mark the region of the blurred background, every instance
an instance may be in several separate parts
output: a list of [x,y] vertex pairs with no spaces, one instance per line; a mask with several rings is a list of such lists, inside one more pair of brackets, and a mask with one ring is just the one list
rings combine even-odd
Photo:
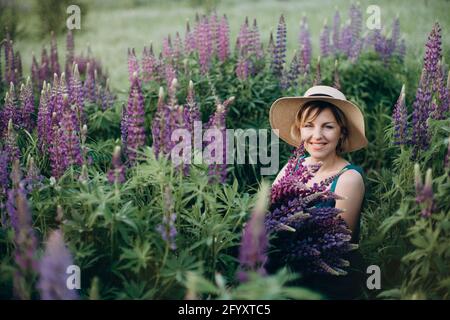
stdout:
[[[62,50],[65,46],[66,19],[70,16],[65,11],[70,4],[77,4],[81,10],[81,30],[74,30],[76,53],[82,53],[90,45],[94,56],[98,57],[109,72],[112,87],[120,91],[125,90],[128,84],[127,67],[127,48],[135,48],[139,55],[144,47],[152,43],[156,53],[160,52],[163,38],[170,34],[174,36],[177,31],[183,36],[188,18],[193,26],[196,13],[205,14],[215,10],[219,16],[226,14],[229,21],[231,39],[235,39],[246,16],[252,21],[256,17],[263,42],[266,46],[271,29],[275,32],[279,16],[284,13],[287,26],[287,36],[288,58],[298,46],[299,25],[303,15],[307,15],[311,36],[314,56],[319,55],[319,38],[325,18],[332,25],[334,12],[338,9],[341,13],[342,23],[348,18],[346,14],[352,1],[336,0],[257,0],[124,0],[80,1],[58,0],[0,0],[0,19],[2,25],[7,25],[16,43],[17,48],[22,54],[25,73],[31,66],[31,51],[40,49],[44,45],[49,46],[51,29],[58,34],[58,45]],[[444,56],[448,62],[450,37],[450,20],[448,16],[450,9],[450,0],[421,0],[412,2],[405,0],[380,0],[375,3],[370,0],[361,0],[360,4],[364,14],[364,21],[368,18],[367,7],[374,4],[380,6],[381,23],[389,33],[392,20],[398,15],[400,19],[402,36],[406,43],[406,65],[410,70],[416,68],[420,71],[425,43],[429,32],[434,22],[438,21],[442,28]]]

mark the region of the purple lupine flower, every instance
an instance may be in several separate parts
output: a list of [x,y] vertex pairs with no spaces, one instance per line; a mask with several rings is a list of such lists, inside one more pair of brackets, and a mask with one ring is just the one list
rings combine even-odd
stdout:
[[41,62],[39,71],[39,75],[40,83],[43,83],[44,80],[48,80],[47,81],[51,80],[51,75],[52,75],[50,67],[51,67],[50,62],[50,60],[45,47],[42,48],[41,57]]
[[22,80],[23,76],[22,63],[21,56],[19,51],[18,50],[15,54],[14,58],[15,64],[15,71],[14,69],[15,75],[15,79],[16,83],[18,83]]
[[173,81],[176,77],[176,70],[172,64],[172,63],[168,61],[168,62],[165,63],[163,67],[164,67],[164,75],[166,82],[167,87],[170,87]]
[[21,114],[19,109],[15,92],[14,84],[11,81],[9,91],[6,92],[4,106],[2,111],[1,109],[0,126],[0,136],[2,136],[7,129],[8,123],[11,119],[16,126],[21,127],[22,125],[22,121]]
[[[162,55],[165,61],[170,61],[171,63],[174,57],[174,51],[172,45],[171,37],[170,34],[168,36],[163,38],[162,53]],[[130,78],[132,75],[131,73]]]
[[30,77],[28,77],[25,85],[22,84],[20,92],[20,96],[22,116],[21,115],[23,125],[25,129],[31,133],[35,125],[33,116],[35,113],[33,90],[31,83]]
[[257,59],[262,59],[264,55],[262,47],[261,38],[259,30],[257,23],[256,18],[253,21],[253,26],[251,29],[251,47]]
[[436,212],[437,207],[435,203],[434,198],[432,186],[432,171],[430,167],[426,173],[425,184],[423,184],[419,165],[416,163],[414,168],[415,170],[415,178],[416,196],[415,200],[417,204],[418,204],[422,207],[421,216],[427,219],[432,213]]
[[405,85],[403,85],[401,91],[400,95],[394,108],[392,117],[394,126],[394,143],[397,145],[401,145],[406,143],[407,139],[406,134],[407,136],[407,111],[405,103]]
[[399,44],[400,38],[400,22],[398,14],[395,19],[393,21],[391,34],[390,49],[391,52],[398,52],[400,43]]
[[6,192],[8,188],[9,184],[9,174],[8,169],[9,161],[9,157],[6,151],[1,149],[0,150],[0,200],[4,197],[6,196]]
[[189,20],[187,20],[186,24],[185,43],[185,49],[186,55],[189,55],[195,51],[197,47],[196,46],[196,38],[195,34],[191,31],[189,23]]
[[340,52],[341,45],[340,38],[340,29],[341,23],[340,18],[340,14],[338,10],[336,10],[333,20],[333,33],[332,37],[333,41],[333,48],[334,54],[336,54]]
[[70,104],[75,105],[77,112],[77,122],[79,128],[83,122],[84,123],[87,121],[84,106],[85,100],[83,86],[81,81],[77,63],[75,64],[73,69],[72,76],[70,80],[70,89],[69,94],[70,100]]
[[338,60],[335,60],[333,76],[333,85],[336,89],[341,90],[341,85],[339,72],[338,67]]
[[298,84],[298,78],[300,74],[301,70],[301,66],[300,61],[299,54],[295,51],[291,62],[288,76],[289,84],[290,87],[296,88]]
[[347,21],[346,25],[343,28],[341,32],[340,39],[340,51],[346,55],[347,56],[351,55],[350,54],[353,42],[352,39],[352,30],[350,25],[350,21]]
[[209,41],[210,41],[212,48],[212,54],[218,53],[217,52],[218,38],[219,20],[216,11],[212,11],[214,12],[209,16],[209,23],[208,23],[210,30],[210,37]]
[[173,54],[175,65],[176,65],[180,62],[182,57],[184,54],[184,50],[182,40],[178,31],[176,33],[173,46]]
[[116,146],[114,150],[113,156],[112,159],[112,166],[110,170],[109,170],[107,174],[108,180],[111,184],[123,184],[126,180],[126,171],[125,167],[122,163],[121,158],[121,150],[120,146]]
[[48,141],[49,144],[48,149],[51,169],[53,177],[58,178],[62,176],[66,168],[64,161],[65,147],[62,143],[62,138],[59,131],[59,125],[57,113],[53,111],[51,118],[51,120],[48,131],[50,139]]
[[300,27],[299,40],[301,58],[302,71],[304,72],[307,65],[311,65],[312,50],[311,39],[311,38],[307,21],[306,16],[303,16]]
[[63,103],[64,95],[69,95],[69,90],[67,84],[65,76],[65,73],[63,72],[60,77],[59,80],[59,84],[57,88],[57,94],[56,103],[54,106],[54,111],[56,111],[60,116],[64,111],[63,107]]
[[94,102],[97,100],[96,97],[96,79],[94,65],[90,62],[88,62],[86,68],[86,78],[84,84],[84,90],[85,96],[90,102]]
[[75,56],[74,47],[75,47],[74,42],[73,34],[71,30],[69,30],[66,37],[66,57],[65,72],[68,79],[70,81],[72,76],[74,60],[74,54]]
[[249,280],[248,272],[251,271],[255,272],[262,276],[266,275],[265,265],[268,259],[267,255],[268,243],[268,238],[265,224],[264,222],[267,209],[269,194],[269,187],[267,184],[263,184],[258,194],[256,205],[251,215],[250,219],[246,224],[242,236],[239,254],[239,260],[240,264],[238,274],[239,282],[245,282]]
[[163,239],[171,250],[176,250],[176,244],[175,240],[177,233],[175,223],[177,215],[174,211],[173,200],[172,192],[169,186],[166,186],[164,191],[163,198],[164,198],[163,205],[164,212],[163,213],[162,223],[156,227],[157,230],[161,235]]
[[331,54],[330,37],[330,30],[327,24],[326,19],[324,23],[323,29],[320,36],[320,47],[321,55],[322,57],[326,57],[330,55]]
[[62,118],[60,122],[59,133],[61,137],[61,153],[63,156],[63,160],[64,170],[73,165],[82,165],[82,156],[80,144],[80,139],[78,135],[78,129],[76,117],[75,112],[71,107],[68,100],[68,96],[65,94],[63,97]]
[[39,169],[36,165],[34,161],[34,158],[29,155],[27,161],[27,169],[26,176],[23,182],[28,193],[43,186],[42,182],[44,177],[40,174],[40,170]]
[[317,62],[316,71],[313,83],[314,87],[316,85],[320,85],[322,83],[321,68],[320,62],[321,58],[321,56],[318,56]]
[[[162,87],[160,87],[159,92],[158,98],[157,109],[154,117],[152,123],[152,148],[154,153],[157,159],[159,156],[160,152],[163,152],[163,147],[162,143],[163,139],[162,136],[164,125],[163,121],[164,121],[163,115],[164,99],[164,91]],[[122,135],[123,137],[123,132]]]
[[13,127],[13,123],[11,118],[8,123],[4,145],[5,150],[8,155],[9,159],[8,159],[10,163],[13,163],[14,161],[19,159],[21,155],[20,150],[18,146],[17,139],[17,135]]
[[272,70],[274,75],[281,77],[283,69],[283,66],[285,62],[286,52],[286,25],[285,20],[283,15],[281,15],[279,21],[277,28],[277,32],[276,45],[274,46],[273,57],[273,62],[272,64],[273,68]]
[[236,41],[236,51],[239,53],[250,54],[249,50],[251,45],[249,22],[248,21],[248,17],[246,17],[244,22],[241,27],[237,38]]
[[320,168],[320,164],[308,166],[303,165],[305,159],[298,158],[304,150],[303,143],[296,151],[294,156],[290,158],[285,174],[272,188],[270,209],[266,217],[265,224],[268,232],[275,232],[277,236],[272,244],[281,249],[270,256],[270,260],[288,264],[303,274],[316,273],[339,275],[344,275],[348,272],[341,268],[349,266],[349,262],[343,259],[344,255],[349,251],[356,249],[358,245],[350,243],[351,237],[351,232],[343,219],[337,215],[344,211],[333,207],[316,207],[315,205],[323,201],[343,199],[341,197],[326,189],[338,174],[308,188],[306,184]]
[[145,46],[144,48],[142,56],[142,66],[143,82],[147,82],[158,79],[157,69],[158,67],[157,66],[158,62],[154,55],[153,50],[153,46],[154,45],[150,44],[150,48],[148,50]]
[[197,25],[196,40],[196,46],[198,51],[200,68],[202,74],[206,74],[209,70],[212,56],[213,49],[211,41],[212,38],[209,23],[207,18],[203,17]]
[[221,183],[225,182],[227,178],[227,161],[226,148],[227,144],[226,133],[226,116],[228,112],[228,106],[234,101],[235,97],[230,97],[222,103],[216,97],[216,110],[214,114],[212,114],[206,126],[206,130],[212,129],[217,130],[220,132],[222,144],[218,146],[214,140],[218,137],[212,136],[208,142],[208,144],[215,144],[216,147],[222,147],[220,151],[222,155],[220,158],[220,152],[216,157],[217,148],[212,148],[212,152],[206,156],[206,158],[209,164],[209,174],[211,178],[211,181],[217,181]]
[[8,85],[8,83],[12,83],[16,84],[17,80],[15,76],[16,74],[15,58],[13,46],[13,42],[10,39],[9,33],[8,32],[5,40],[4,38],[5,44],[4,43],[5,53],[5,81]]
[[441,29],[439,24],[435,23],[426,43],[426,47],[424,59],[424,66],[428,76],[432,78],[434,77],[438,70],[438,64],[441,59],[442,55],[441,42],[442,44],[441,37]]
[[50,69],[52,74],[55,73],[59,75],[61,73],[59,64],[58,57],[57,45],[55,35],[53,31],[51,33],[51,42],[50,61]]
[[145,137],[144,118],[145,114],[144,103],[144,98],[142,92],[141,85],[137,73],[134,73],[131,86],[128,100],[126,126],[127,124],[126,135],[126,144],[125,153],[127,156],[130,165],[136,163],[137,154],[137,150],[145,144]]
[[35,233],[32,227],[32,218],[27,198],[27,193],[21,180],[22,176],[18,159],[13,162],[11,174],[12,187],[8,192],[7,208],[11,221],[11,225],[14,231],[14,242],[15,246],[14,255],[15,261],[17,268],[14,273],[13,280],[13,290],[15,298],[24,299],[30,299],[30,291],[29,284],[32,279],[34,273],[37,269],[36,250],[37,252],[37,241]]
[[47,146],[50,141],[48,140],[50,129],[49,127],[51,122],[51,113],[49,105],[51,96],[51,89],[50,84],[47,85],[45,80],[44,80],[40,98],[37,121],[38,143],[41,152],[46,152]]
[[40,90],[40,89],[42,86],[42,82],[40,81],[39,70],[39,66],[36,59],[34,52],[32,52],[32,59],[31,72],[31,76],[33,87],[36,90]]
[[65,245],[62,232],[59,229],[51,232],[47,242],[44,254],[39,265],[39,270],[40,278],[37,286],[42,300],[74,300],[78,299],[78,293],[73,289],[69,289],[67,285],[67,272],[68,267],[73,265],[73,259],[70,252]]
[[226,61],[230,54],[229,42],[229,24],[226,16],[225,14],[222,18],[218,27],[218,48],[217,48],[219,60],[222,62]]
[[350,10],[349,14],[350,18],[350,27],[352,38],[352,45],[357,42],[359,43],[361,39],[362,26],[362,22],[363,16],[360,6],[355,4],[352,4],[349,10]]
[[130,84],[133,80],[133,77],[134,73],[138,74],[139,76],[139,66],[137,58],[135,52],[134,47],[132,50],[128,49],[128,67]]
[[245,53],[242,52],[243,51],[242,49],[240,54],[239,53],[238,59],[236,65],[236,69],[235,71],[237,78],[243,81],[246,80],[249,75],[250,71],[250,63],[246,57],[245,58]]
[[433,84],[436,95],[438,102],[435,108],[431,114],[432,119],[442,120],[446,118],[446,115],[450,108],[450,104],[449,89],[448,85],[446,83],[450,78],[450,73],[448,73],[448,77],[446,79],[446,74],[444,66],[441,60],[438,65],[438,70],[437,68],[436,76],[433,80]]

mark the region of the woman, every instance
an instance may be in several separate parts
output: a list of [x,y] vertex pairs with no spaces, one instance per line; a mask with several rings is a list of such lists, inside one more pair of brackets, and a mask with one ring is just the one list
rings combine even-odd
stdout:
[[[365,192],[363,173],[361,168],[351,164],[342,157],[343,153],[355,151],[367,146],[368,142],[365,136],[364,121],[363,115],[358,107],[346,99],[344,95],[337,89],[326,86],[314,86],[308,90],[303,97],[287,97],[276,100],[270,109],[270,122],[272,127],[281,139],[292,145],[298,147],[302,142],[309,155],[305,157],[304,165],[322,163],[321,167],[307,184],[309,186],[324,180],[329,177],[340,173],[329,186],[329,190],[345,198],[341,200],[331,200],[318,205],[334,207],[346,210],[340,215],[352,231],[352,243],[358,243],[359,239],[360,218]],[[363,285],[362,270],[362,261],[359,251],[352,251],[346,258],[350,260],[350,269],[348,275],[344,276],[315,275],[304,278],[297,284],[308,286],[315,290],[322,292],[326,297],[334,299],[349,299],[358,297],[361,285]],[[274,182],[275,185],[286,173],[286,164],[279,173]]]

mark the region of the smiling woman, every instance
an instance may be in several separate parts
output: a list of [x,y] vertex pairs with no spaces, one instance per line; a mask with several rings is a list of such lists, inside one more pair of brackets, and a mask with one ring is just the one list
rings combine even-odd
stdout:
[[[317,203],[316,207],[333,207],[345,210],[340,215],[352,231],[352,243],[357,244],[359,240],[360,218],[365,192],[363,170],[359,167],[351,164],[342,157],[343,153],[357,150],[366,146],[367,142],[365,135],[363,115],[357,106],[347,100],[343,94],[335,88],[324,86],[316,86],[309,89],[303,97],[291,97],[278,99],[272,106],[270,113],[270,121],[273,129],[277,129],[280,137],[291,145],[298,146],[302,144],[309,155],[299,157],[297,164],[293,170],[297,171],[300,159],[305,158],[302,165],[311,166],[321,164],[314,177],[304,184],[309,187],[335,176],[329,190],[344,198]],[[346,276],[313,275],[302,278],[301,285],[309,286],[313,289],[320,291],[329,298],[345,299],[358,297],[359,289],[363,282],[361,277],[362,259],[358,250],[347,255],[346,260],[350,261],[350,271]],[[275,180],[274,185],[287,174],[293,174],[287,171],[287,164],[280,172]]]

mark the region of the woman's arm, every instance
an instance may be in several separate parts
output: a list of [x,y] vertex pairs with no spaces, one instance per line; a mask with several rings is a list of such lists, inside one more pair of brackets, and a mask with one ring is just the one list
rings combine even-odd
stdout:
[[358,222],[365,191],[364,181],[360,173],[354,170],[347,170],[346,172],[342,173],[337,182],[335,193],[339,195],[348,198],[343,200],[336,200],[336,208],[347,210],[339,215],[346,221],[346,222],[352,231],[354,231],[356,227]]

